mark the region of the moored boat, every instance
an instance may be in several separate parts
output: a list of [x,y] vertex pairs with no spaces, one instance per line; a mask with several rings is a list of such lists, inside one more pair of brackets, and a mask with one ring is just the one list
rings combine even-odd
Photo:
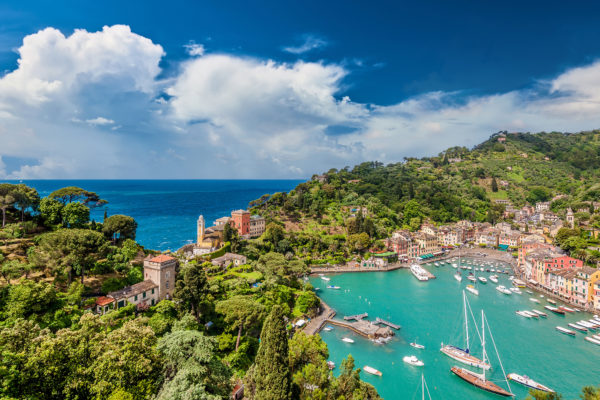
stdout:
[[557,314],[559,314],[564,315],[565,313],[564,311],[556,307],[550,306],[546,305],[548,306],[544,306],[544,308],[549,310]]
[[586,332],[589,330],[586,327],[579,325],[576,323],[568,323],[568,326],[574,329],[578,330],[582,332]]
[[403,357],[403,359],[404,362],[414,366],[422,366],[425,364],[420,360],[418,360],[416,356],[407,356]]
[[559,306],[559,310],[560,309],[567,312],[571,313],[575,312],[575,310],[566,306]]
[[411,273],[420,281],[428,281],[430,277],[430,274],[422,267],[418,264],[411,264],[410,269]]
[[530,314],[523,311],[518,311],[520,310],[516,311],[516,315],[517,314],[526,318],[532,318],[532,316]]
[[382,373],[376,369],[369,366],[364,366],[362,370],[370,374],[378,376],[382,376]]
[[496,290],[504,294],[509,295],[513,293],[505,287],[506,286],[500,285],[496,287]]
[[478,280],[483,283],[485,283],[483,284],[487,283],[487,279],[484,277],[480,276],[479,278],[478,276]]
[[576,332],[566,328],[560,326],[556,326],[556,328],[555,329],[560,332],[571,336],[575,336]]
[[326,287],[328,288],[326,289],[330,289],[337,290],[342,289],[338,286],[330,285]]
[[586,337],[584,338],[587,342],[588,341],[597,345],[600,345],[600,339],[594,338]]
[[533,312],[539,315],[539,316],[546,317],[548,316],[548,314],[538,310],[534,309],[531,311]]
[[425,349],[425,346],[417,343],[415,342],[411,342],[410,345],[411,346],[418,349]]
[[325,281],[330,281],[330,278],[329,277],[321,276],[321,279]]
[[346,337],[345,337],[341,340],[347,343],[354,343],[354,340],[350,338]]
[[323,330],[328,332],[329,331],[333,330],[333,327],[329,326],[325,326],[323,329]]
[[479,295],[479,291],[472,285],[467,285],[465,289],[475,295]]
[[498,282],[498,276],[496,275],[491,275],[489,278],[492,282],[497,284]]
[[524,375],[523,376],[515,373],[511,373],[507,375],[508,379],[533,389],[541,391],[553,393],[554,391],[546,386],[539,383]]
[[513,288],[508,289],[514,293],[519,294],[523,293],[516,287],[511,287]]
[[503,396],[508,397],[514,396],[515,395],[509,392],[492,382],[488,380],[486,380],[484,375],[460,367],[454,366],[451,369],[451,371],[462,379],[469,383],[486,391]]
[[530,301],[537,303],[539,303],[539,300],[535,298],[530,298]]
[[551,299],[547,299],[548,303],[555,305],[557,305],[557,302]]
[[454,274],[454,278],[458,281],[460,282],[462,281],[462,277],[460,273],[461,272],[456,272],[458,273]]

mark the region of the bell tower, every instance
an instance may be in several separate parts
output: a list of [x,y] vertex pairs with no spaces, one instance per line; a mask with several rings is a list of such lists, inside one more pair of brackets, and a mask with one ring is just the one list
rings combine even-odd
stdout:
[[203,241],[205,236],[205,221],[203,215],[200,215],[197,221],[197,243],[198,245],[202,244]]

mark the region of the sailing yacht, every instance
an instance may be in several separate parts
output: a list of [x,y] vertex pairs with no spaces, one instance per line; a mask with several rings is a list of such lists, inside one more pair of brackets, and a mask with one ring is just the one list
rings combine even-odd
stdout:
[[[461,367],[453,366],[450,371],[467,382],[479,388],[492,393],[507,397],[514,397],[515,395],[510,392],[510,385],[505,378],[509,391],[506,390],[486,378],[486,369],[482,367],[482,373],[478,373]],[[485,315],[482,309],[482,334],[483,362],[485,363],[487,359],[487,354],[485,348]],[[501,361],[499,362],[504,376],[506,376]],[[490,335],[493,342],[493,336]],[[494,347],[495,349],[495,342]]]
[[422,375],[421,383],[422,385],[422,400],[425,400],[425,393],[427,392],[428,399],[430,400],[432,399],[423,374]]
[[445,345],[442,343],[440,351],[455,360],[467,365],[486,370],[490,369],[490,364],[470,354],[469,349],[469,331],[468,326],[467,303],[466,295],[463,289],[463,302],[465,323],[466,341],[466,348],[464,349],[451,345]]

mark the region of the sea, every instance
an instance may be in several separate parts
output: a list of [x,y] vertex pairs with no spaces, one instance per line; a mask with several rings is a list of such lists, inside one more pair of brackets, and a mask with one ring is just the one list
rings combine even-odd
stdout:
[[[420,282],[406,269],[387,272],[350,273],[329,275],[331,281],[324,281],[317,276],[310,279],[321,299],[337,311],[337,318],[367,312],[372,322],[377,316],[401,326],[392,340],[384,344],[377,344],[344,328],[334,326],[333,330],[320,332],[328,346],[331,360],[337,365],[334,372],[338,373],[342,360],[351,353],[358,369],[368,365],[382,372],[381,377],[361,372],[362,379],[374,385],[384,399],[422,399],[421,377],[423,373],[428,390],[424,398],[451,400],[502,398],[497,395],[485,392],[465,382],[451,372],[450,368],[455,365],[463,366],[440,352],[441,344],[451,344],[464,348],[466,336],[463,302],[463,290],[469,282],[466,278],[460,283],[453,276],[456,270],[448,264],[438,267],[432,265],[424,266],[437,277],[427,282]],[[554,330],[557,325],[568,328],[567,323],[592,318],[592,314],[580,312],[561,316],[543,308],[550,303],[538,293],[528,294],[524,288],[521,294],[504,295],[495,289],[497,285],[488,280],[488,284],[476,283],[480,296],[465,292],[473,315],[469,311],[470,348],[473,355],[482,358],[482,346],[475,330],[476,325],[481,332],[481,311],[484,310],[489,331],[485,330],[486,352],[493,368],[487,376],[502,387],[507,388],[503,378],[508,372],[524,375],[563,394],[566,399],[578,399],[581,388],[586,385],[600,386],[600,346],[585,341],[584,337],[594,334],[577,332],[574,338]],[[516,315],[515,311],[536,309],[548,313],[548,318],[529,319]],[[516,399],[526,399],[528,388],[510,381],[510,388]],[[403,363],[403,356],[413,355],[424,362],[423,368]],[[498,284],[511,287],[508,275],[500,275]],[[412,341],[425,346],[422,350],[409,346]],[[354,344],[341,341],[345,336],[354,339]],[[328,289],[327,285],[340,286],[339,290]],[[472,265],[473,260],[463,260],[464,265]],[[480,272],[482,276],[488,277],[492,273]]]
[[[105,207],[109,215],[124,214],[133,217],[138,223],[136,240],[146,248],[161,251],[176,250],[186,244],[195,242],[196,236],[196,222],[199,215],[203,215],[209,227],[216,218],[229,215],[234,210],[247,208],[250,201],[260,198],[264,194],[271,194],[277,192],[288,192],[297,186],[302,180],[25,180],[19,181],[38,190],[41,196],[46,196],[55,190],[68,186],[76,186],[95,193],[109,202],[106,206],[93,209],[91,213],[91,219],[102,223]],[[14,180],[9,183],[19,183]]]

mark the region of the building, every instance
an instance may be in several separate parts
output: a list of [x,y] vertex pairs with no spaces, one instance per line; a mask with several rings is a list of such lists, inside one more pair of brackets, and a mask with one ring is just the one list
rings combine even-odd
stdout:
[[249,236],[252,237],[259,237],[265,232],[266,228],[266,223],[265,218],[257,215],[253,215],[250,217],[250,221]]
[[210,262],[214,265],[217,265],[222,267],[226,267],[233,263],[233,266],[240,266],[247,263],[247,259],[245,256],[233,253],[225,253],[223,256],[215,258]]
[[575,218],[574,220],[574,214],[571,208],[568,208],[567,210],[566,217],[567,226],[568,224],[571,229],[575,228],[574,227]]
[[265,218],[257,215],[250,215],[250,212],[246,210],[236,210],[231,213],[231,217],[225,216],[215,220],[215,227],[223,227],[228,223],[237,230],[239,235],[244,238],[260,237],[265,232],[266,228],[266,223]]
[[548,202],[539,202],[535,204],[535,211],[538,212],[549,211],[550,207],[550,203]]
[[144,280],[150,280],[158,286],[158,299],[160,300],[173,298],[172,297],[175,285],[175,280],[178,264],[177,260],[170,256],[164,254],[154,257],[149,257],[144,260]]
[[106,296],[113,299],[114,299],[116,310],[130,304],[134,304],[140,309],[145,309],[158,303],[159,299],[158,295],[159,291],[159,286],[151,280],[145,280],[138,283],[110,293]]
[[250,230],[250,212],[246,210],[240,210],[242,209],[231,212],[231,222],[232,226],[236,228],[240,236],[249,236]]

